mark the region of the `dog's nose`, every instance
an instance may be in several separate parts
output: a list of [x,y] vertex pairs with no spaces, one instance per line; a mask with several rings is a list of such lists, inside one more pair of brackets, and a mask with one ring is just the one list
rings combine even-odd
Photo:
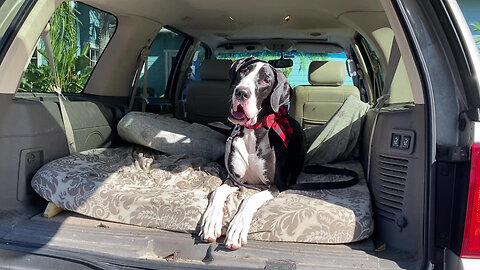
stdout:
[[244,87],[239,87],[235,89],[235,97],[239,100],[245,100],[249,98],[250,96],[250,92],[248,88]]

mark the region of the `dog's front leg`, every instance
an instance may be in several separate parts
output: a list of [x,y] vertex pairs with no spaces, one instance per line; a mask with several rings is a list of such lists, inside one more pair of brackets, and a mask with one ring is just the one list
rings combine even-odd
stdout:
[[271,199],[272,199],[278,195],[278,191],[273,189],[262,191],[244,199],[237,213],[234,218],[231,222],[228,229],[226,236],[225,246],[230,249],[234,250],[238,249],[242,246],[247,244],[247,237],[254,213],[266,202]]
[[223,220],[224,212],[223,210],[226,199],[230,194],[238,190],[238,187],[230,186],[226,184],[222,184],[221,186],[215,189],[210,198],[208,207],[204,214],[202,218],[201,225],[201,229],[199,234],[200,238],[204,241],[210,242],[214,242],[217,238],[221,236],[222,220]]

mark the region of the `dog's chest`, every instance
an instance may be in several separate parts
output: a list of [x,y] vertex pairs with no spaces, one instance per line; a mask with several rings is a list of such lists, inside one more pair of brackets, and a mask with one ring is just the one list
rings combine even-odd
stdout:
[[231,152],[230,165],[229,163],[230,168],[235,175],[239,177],[242,182],[253,185],[269,184],[273,182],[273,179],[268,179],[267,174],[266,157],[270,156],[273,149],[262,147],[258,147],[266,143],[256,140],[260,140],[256,137],[254,130],[244,129],[244,133],[243,137],[237,137],[233,139]]

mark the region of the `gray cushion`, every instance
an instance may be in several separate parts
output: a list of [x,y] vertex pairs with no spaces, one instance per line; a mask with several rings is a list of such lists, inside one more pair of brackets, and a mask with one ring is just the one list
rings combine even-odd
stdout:
[[139,112],[130,112],[119,121],[117,126],[118,134],[126,141],[149,147],[156,150],[171,154],[192,154],[210,160],[216,160],[224,156],[226,136],[215,131],[203,125],[195,123],[192,124],[172,117],[172,115],[159,115],[151,113]]

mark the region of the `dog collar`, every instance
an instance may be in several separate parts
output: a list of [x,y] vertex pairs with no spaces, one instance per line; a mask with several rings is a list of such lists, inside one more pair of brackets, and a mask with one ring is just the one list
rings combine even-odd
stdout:
[[247,126],[249,125],[244,125],[245,128],[250,129],[257,129],[263,127],[268,129],[272,128],[279,136],[282,140],[282,141],[286,148],[293,133],[293,130],[288,120],[287,116],[288,112],[285,106],[280,106],[278,113],[273,113],[266,116],[259,122],[253,125]]

